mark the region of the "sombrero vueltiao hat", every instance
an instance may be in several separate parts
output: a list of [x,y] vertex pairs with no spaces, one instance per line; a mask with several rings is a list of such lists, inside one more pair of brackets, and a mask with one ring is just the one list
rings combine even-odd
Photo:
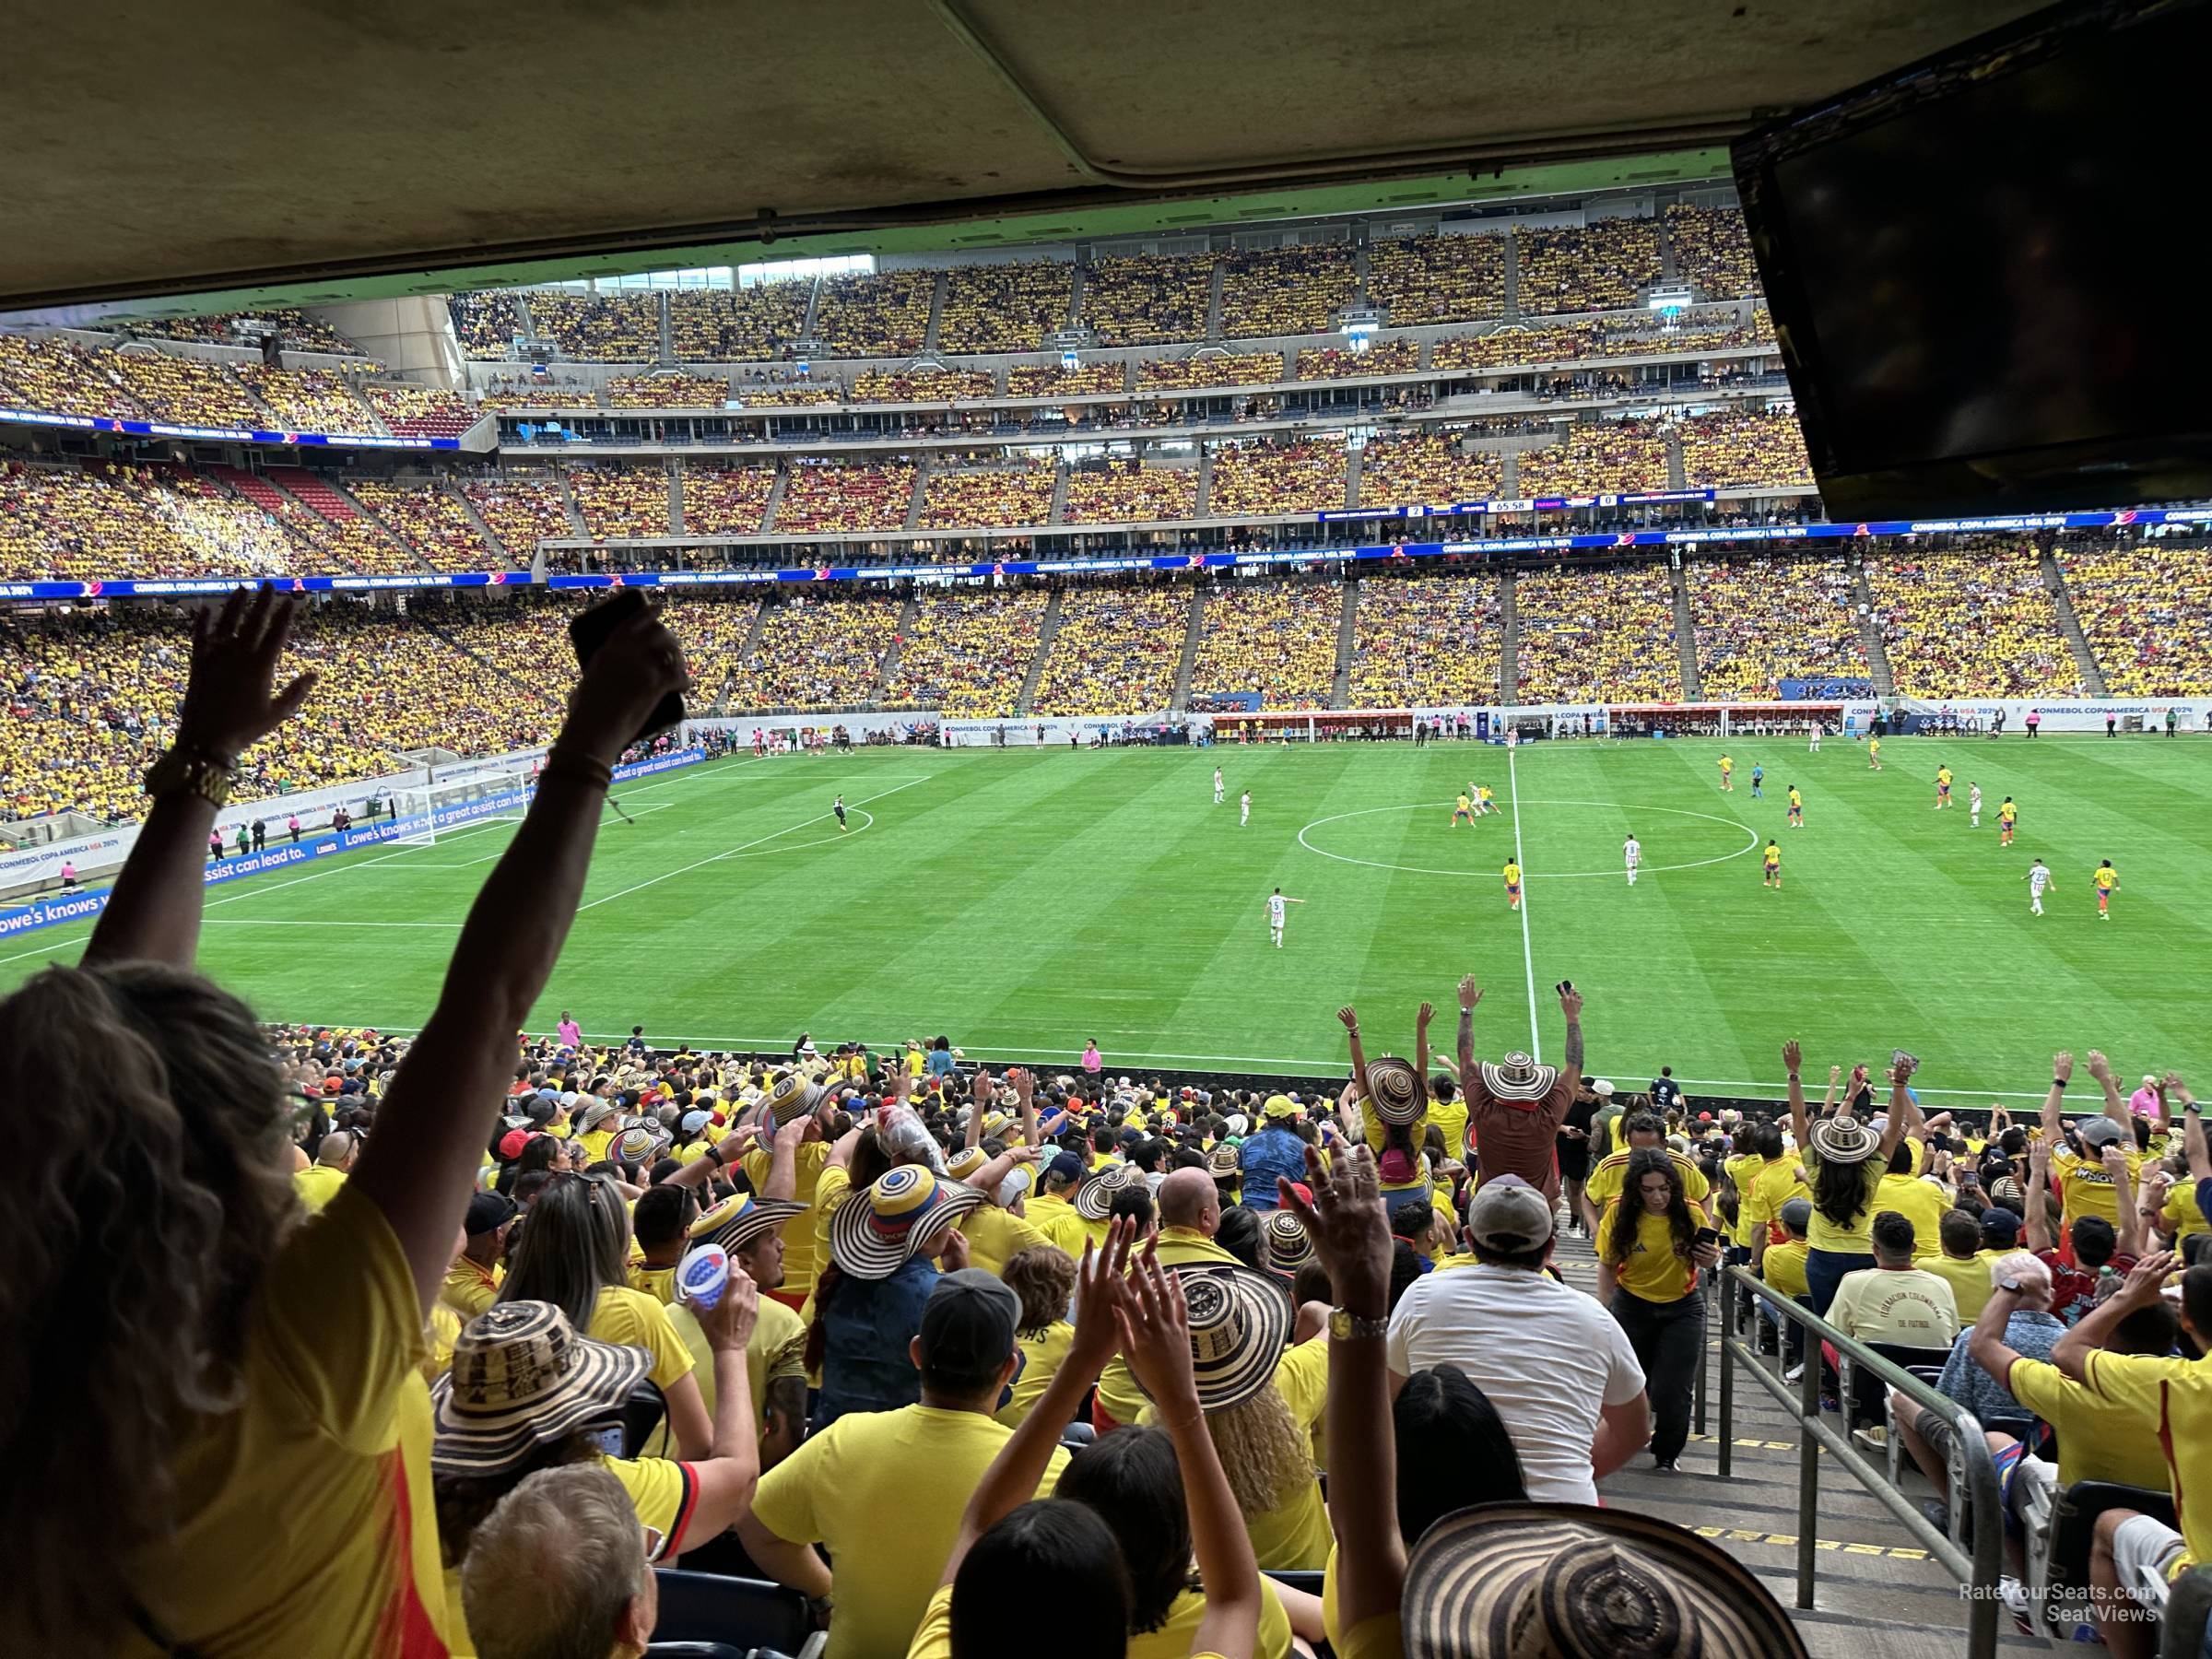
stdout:
[[957,1181],[942,1180],[925,1167],[907,1165],[892,1169],[863,1193],[854,1194],[835,1211],[830,1228],[830,1257],[841,1271],[857,1278],[874,1280],[887,1278],[912,1257],[921,1245],[948,1224],[986,1201],[986,1194]]
[[1133,1164],[1111,1164],[1088,1178],[1077,1189],[1074,1201],[1077,1213],[1088,1220],[1100,1221],[1109,1218],[1113,1195],[1119,1191],[1142,1178],[1142,1172]]
[[1238,1147],[1223,1143],[1216,1147],[1206,1155],[1206,1169],[1209,1175],[1217,1181],[1237,1180],[1241,1173]]
[[431,1388],[436,1430],[431,1460],[433,1473],[462,1476],[495,1474],[520,1462],[539,1446],[580,1430],[618,1421],[633,1387],[651,1371],[652,1358],[644,1349],[600,1342],[576,1335],[565,1314],[550,1302],[518,1300],[497,1303],[465,1327],[456,1341],[450,1371]]
[[1878,1146],[1877,1137],[1865,1124],[1848,1113],[1815,1122],[1810,1130],[1811,1147],[1821,1161],[1843,1165],[1864,1162],[1875,1153]]
[[1607,1659],[1805,1659],[1806,1650],[1781,1606],[1759,1581],[1717,1547],[1678,1526],[1629,1511],[1563,1503],[1500,1502],[1463,1510],[1436,1521],[1417,1543],[1407,1564],[1403,1602],[1405,1644],[1410,1653],[1449,1653],[1462,1659],[1552,1659],[1556,1655],[1604,1655]]
[[1549,1095],[1559,1077],[1556,1068],[1536,1064],[1525,1052],[1509,1052],[1500,1063],[1482,1062],[1477,1068],[1487,1089],[1496,1099],[1513,1101],[1536,1101]]
[[639,1126],[624,1130],[611,1145],[609,1150],[614,1159],[622,1163],[634,1166],[644,1163],[653,1156],[664,1143],[653,1128]]
[[1171,1266],[1184,1294],[1194,1359],[1194,1372],[1199,1402],[1205,1412],[1223,1411],[1241,1404],[1269,1383],[1291,1333],[1295,1312],[1288,1288],[1273,1275],[1240,1265],[1191,1263]]
[[688,1238],[699,1243],[711,1242],[732,1253],[739,1253],[762,1235],[775,1230],[786,1220],[807,1212],[809,1205],[788,1200],[769,1200],[740,1194],[712,1206],[688,1228]]
[[772,1115],[776,1125],[780,1128],[815,1110],[829,1092],[795,1073],[780,1077],[763,1102]]
[[963,1179],[982,1167],[988,1161],[986,1153],[979,1147],[964,1148],[947,1159],[946,1164],[947,1172],[956,1179]]
[[1383,1055],[1369,1065],[1365,1086],[1376,1113],[1385,1124],[1406,1126],[1419,1120],[1427,1109],[1422,1079],[1410,1062],[1399,1057]]
[[1263,1230],[1263,1238],[1269,1265],[1277,1272],[1293,1272],[1313,1257],[1312,1241],[1294,1212],[1279,1208],[1267,1214]]

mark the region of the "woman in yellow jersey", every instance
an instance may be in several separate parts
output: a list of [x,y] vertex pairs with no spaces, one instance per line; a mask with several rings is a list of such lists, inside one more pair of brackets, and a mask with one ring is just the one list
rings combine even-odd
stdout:
[[1607,1302],[1644,1369],[1654,1421],[1651,1445],[1656,1469],[1672,1472],[1688,1440],[1695,1373],[1701,1358],[1704,1310],[1700,1274],[1720,1263],[1720,1234],[1708,1225],[1704,1210],[1688,1200],[1679,1171],[1663,1149],[1641,1149],[1631,1154],[1621,1197],[1612,1202],[1601,1220],[1598,1234],[1598,1300]]
[[1783,1049],[1792,1125],[1800,1161],[1811,1182],[1813,1207],[1806,1267],[1808,1289],[1816,1312],[1825,1314],[1845,1273],[1874,1267],[1871,1230],[1875,1194],[1914,1109],[1906,1087],[1913,1063],[1901,1058],[1893,1066],[1891,1103],[1884,1131],[1878,1135],[1849,1112],[1810,1123],[1807,1118],[1800,1077],[1801,1048],[1793,1039]]
[[0,1073],[20,1099],[36,1094],[55,1109],[48,1130],[25,1144],[1,1225],[11,1265],[0,1342],[11,1361],[10,1400],[67,1406],[10,1410],[1,1438],[0,1526],[16,1566],[0,1590],[0,1629],[21,1653],[200,1652],[257,1659],[334,1652],[430,1659],[446,1653],[447,1616],[429,1491],[430,1403],[419,1371],[427,1316],[453,1257],[476,1173],[515,1065],[515,1038],[543,990],[577,903],[614,763],[662,697],[685,684],[681,651],[650,611],[618,628],[576,690],[529,807],[463,928],[439,1000],[384,1094],[372,1143],[319,1215],[302,1218],[290,1182],[289,1109],[250,1009],[193,971],[204,895],[203,851],[246,750],[293,714],[314,688],[312,674],[271,691],[293,613],[266,588],[195,618],[188,686],[169,750],[147,773],[144,824],[78,965],[48,969],[0,1003]]

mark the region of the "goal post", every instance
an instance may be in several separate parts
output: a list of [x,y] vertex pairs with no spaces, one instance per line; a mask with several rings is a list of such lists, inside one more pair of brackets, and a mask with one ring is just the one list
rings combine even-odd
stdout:
[[530,768],[479,771],[462,780],[396,791],[394,803],[399,833],[393,838],[395,844],[406,846],[431,846],[461,830],[502,822],[519,822],[526,807],[534,778]]

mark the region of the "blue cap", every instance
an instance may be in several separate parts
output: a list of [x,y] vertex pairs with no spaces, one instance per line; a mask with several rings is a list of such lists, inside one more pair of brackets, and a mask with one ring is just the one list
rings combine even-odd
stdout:
[[1053,1159],[1046,1168],[1046,1177],[1056,1181],[1079,1182],[1087,1172],[1085,1162],[1074,1153],[1063,1152]]

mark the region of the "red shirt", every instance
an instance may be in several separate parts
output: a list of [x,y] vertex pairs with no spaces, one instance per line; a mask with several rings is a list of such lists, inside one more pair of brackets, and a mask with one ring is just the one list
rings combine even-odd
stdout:
[[[2036,1254],[2051,1270],[2053,1285],[2053,1313],[2071,1325],[2096,1302],[2102,1275],[2100,1271],[2085,1270],[2062,1257],[2057,1250],[2045,1250]],[[2116,1253],[2110,1262],[2116,1282],[2135,1267],[2138,1257],[2125,1253]]]
[[1556,1143],[1558,1132],[1573,1102],[1573,1089],[1563,1075],[1547,1096],[1534,1101],[1500,1100],[1490,1093],[1477,1066],[1465,1078],[1465,1096],[1469,1111],[1469,1143],[1479,1147],[1479,1164],[1484,1180],[1512,1172],[1555,1199],[1559,1189]]

